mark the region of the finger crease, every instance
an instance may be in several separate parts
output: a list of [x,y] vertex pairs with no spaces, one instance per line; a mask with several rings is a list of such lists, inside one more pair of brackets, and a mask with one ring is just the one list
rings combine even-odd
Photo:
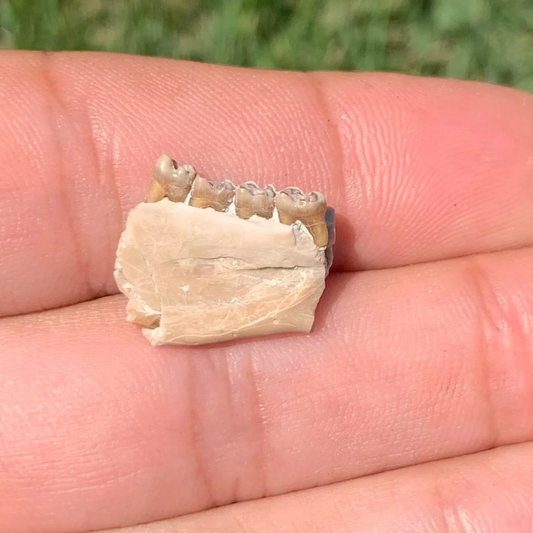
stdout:
[[[72,191],[72,184],[68,182],[68,172],[66,163],[66,156],[60,132],[64,130],[62,120],[68,116],[68,109],[61,95],[61,89],[55,75],[52,61],[53,55],[47,52],[43,52],[40,72],[44,83],[47,88],[52,103],[49,110],[50,123],[49,131],[53,133],[56,152],[59,156],[58,163],[60,169],[58,180],[62,185],[54,189],[54,193],[60,196],[63,202],[66,221],[70,235],[73,253],[82,282],[86,287],[87,292],[90,298],[93,293],[88,274],[89,270],[89,256],[81,245],[81,222],[71,195],[68,193]],[[80,300],[84,299],[82,295]]]
[[252,404],[254,412],[255,430],[255,434],[257,441],[257,449],[255,461],[256,468],[259,497],[263,497],[267,495],[267,487],[266,448],[266,420],[264,414],[264,409],[260,389],[257,370],[255,366],[255,358],[251,355],[248,362],[252,393],[250,400]]
[[[331,170],[331,175],[336,176],[340,176],[342,183],[340,187],[335,187],[335,191],[329,190],[330,195],[336,191],[347,191],[351,189],[346,182],[345,165],[345,158],[342,144],[340,131],[337,123],[333,118],[332,114],[320,80],[311,73],[307,73],[311,82],[311,86],[318,104],[317,108],[321,115],[326,130],[330,133],[332,142],[333,152],[332,156],[330,160],[334,166]],[[339,205],[343,198],[339,197],[337,192],[334,205]]]
[[203,432],[200,419],[201,413],[198,404],[198,398],[201,393],[198,389],[198,379],[195,367],[195,357],[187,357],[188,381],[189,385],[188,392],[190,427],[191,447],[191,451],[196,468],[197,476],[203,486],[206,499],[205,504],[205,508],[213,508],[216,504],[216,500],[209,470],[209,464],[202,452],[205,448],[205,444],[202,440]]
[[497,414],[493,391],[493,381],[494,371],[491,367],[490,358],[492,353],[497,353],[498,357],[505,356],[505,343],[504,338],[509,330],[506,315],[496,295],[488,275],[477,256],[468,257],[467,275],[474,291],[476,309],[479,313],[476,319],[477,354],[481,377],[480,383],[486,409],[486,422],[488,430],[489,440],[487,448],[497,447],[501,442],[501,429]]

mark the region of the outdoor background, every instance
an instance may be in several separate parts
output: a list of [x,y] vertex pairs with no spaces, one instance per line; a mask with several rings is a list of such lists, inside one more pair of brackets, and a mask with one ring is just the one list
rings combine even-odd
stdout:
[[400,71],[410,73],[492,81],[533,91],[533,0],[149,0],[0,0],[0,47],[46,50],[102,50],[162,56],[235,65],[271,68],[310,70],[323,69]]

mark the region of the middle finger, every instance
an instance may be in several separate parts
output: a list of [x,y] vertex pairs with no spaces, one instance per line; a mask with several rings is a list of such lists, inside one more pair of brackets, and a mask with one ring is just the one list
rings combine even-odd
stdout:
[[[3,471],[17,474],[0,475],[0,523],[19,524],[21,513],[44,531],[62,531],[82,522],[85,529],[117,526],[165,518],[221,504],[325,484],[411,464],[468,453],[533,438],[533,324],[533,249],[375,272],[331,275],[329,288],[320,307],[316,331],[309,336],[266,338],[206,348],[150,348],[135,328],[123,322],[123,298],[107,299],[65,310],[3,320],[0,365],[3,433],[0,444]],[[49,521],[61,510],[63,523]]]

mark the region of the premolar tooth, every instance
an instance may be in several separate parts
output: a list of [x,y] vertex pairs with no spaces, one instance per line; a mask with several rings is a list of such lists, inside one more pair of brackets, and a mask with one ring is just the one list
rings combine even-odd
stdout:
[[318,192],[304,193],[301,189],[294,187],[289,187],[279,192],[276,198],[276,205],[281,223],[290,225],[299,220],[304,224],[312,236],[316,246],[327,246],[328,242],[328,229],[325,220],[327,206],[322,194]]
[[196,175],[195,169],[190,165],[185,165],[181,166],[167,155],[163,154],[156,162],[153,173],[153,179],[161,185],[165,191],[167,197],[174,202],[183,202],[190,191],[194,179]]
[[251,216],[256,215],[268,219],[272,218],[274,207],[275,190],[270,186],[261,189],[256,183],[250,181],[243,184],[238,188],[235,194],[235,206],[237,217],[248,220]]
[[201,176],[197,175],[192,185],[189,204],[194,207],[203,208],[211,207],[217,211],[226,211],[230,204],[235,194],[235,186],[231,181],[227,180],[223,182],[212,182]]

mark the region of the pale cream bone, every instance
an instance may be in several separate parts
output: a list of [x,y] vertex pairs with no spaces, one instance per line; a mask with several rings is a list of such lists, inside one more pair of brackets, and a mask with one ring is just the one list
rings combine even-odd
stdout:
[[143,327],[143,332],[152,345],[177,344],[206,344],[247,337],[290,332],[311,332],[315,310],[325,286],[325,279],[332,262],[332,248],[335,238],[333,209],[327,207],[323,196],[316,192],[307,194],[294,186],[277,193],[272,186],[262,188],[253,182],[247,182],[236,188],[230,181],[214,182],[202,177],[189,165],[181,166],[165,154],[156,162],[147,200],[132,209],[118,246],[115,268],[115,278],[120,290],[128,297],[127,320]]

